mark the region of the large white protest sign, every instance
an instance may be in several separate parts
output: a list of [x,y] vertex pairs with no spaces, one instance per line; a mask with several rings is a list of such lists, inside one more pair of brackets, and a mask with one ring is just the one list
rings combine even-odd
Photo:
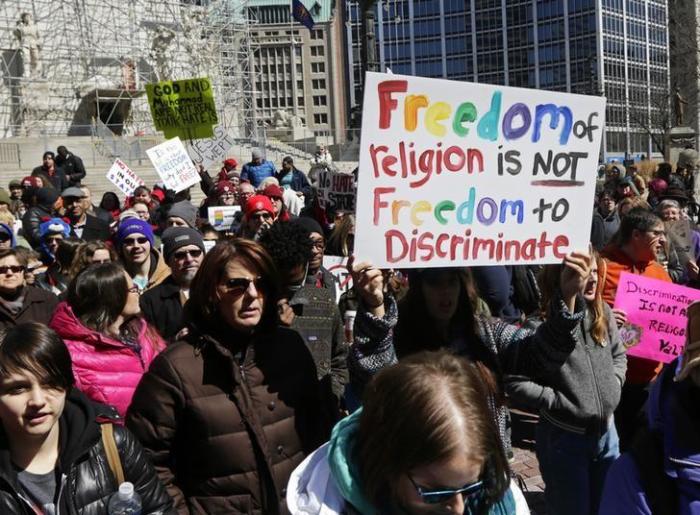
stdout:
[[167,188],[178,192],[200,182],[200,177],[198,172],[183,145],[179,137],[175,137],[145,151]]
[[208,220],[210,225],[217,231],[230,231],[236,216],[241,210],[241,206],[212,206],[208,208]]
[[121,160],[117,158],[106,174],[107,179],[115,185],[121,191],[127,196],[131,196],[136,188],[145,184],[143,180],[137,175]]
[[367,73],[363,108],[357,210],[355,254],[381,267],[411,268],[416,267],[549,263],[560,262],[569,251],[588,248],[598,156],[604,124],[605,98],[407,76]]
[[356,188],[354,176],[352,174],[335,171],[328,169],[324,169],[318,172],[317,190],[318,198],[322,208],[332,208],[338,211],[352,212],[355,211]]
[[193,140],[189,141],[186,146],[188,153],[195,164],[200,165],[207,169],[214,163],[221,164],[227,156],[228,151],[234,143],[233,137],[221,126],[214,127],[214,137],[205,139]]

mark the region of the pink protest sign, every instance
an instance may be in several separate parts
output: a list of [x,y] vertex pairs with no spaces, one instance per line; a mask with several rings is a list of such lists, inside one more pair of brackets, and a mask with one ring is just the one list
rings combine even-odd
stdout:
[[627,312],[628,324],[620,328],[620,335],[629,355],[667,363],[681,354],[684,346],[687,320],[686,311],[689,304],[700,299],[700,290],[685,287],[674,284],[627,273],[622,273],[616,294],[614,306]]

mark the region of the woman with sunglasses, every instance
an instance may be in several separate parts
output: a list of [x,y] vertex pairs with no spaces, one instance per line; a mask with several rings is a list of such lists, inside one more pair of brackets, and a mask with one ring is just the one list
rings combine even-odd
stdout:
[[154,358],[164,347],[164,343],[157,333],[140,315],[138,288],[120,265],[111,262],[90,266],[77,275],[71,282],[67,291],[67,302],[60,303],[49,325],[62,337],[71,354],[76,382],[76,387],[94,401],[114,406],[121,417],[125,416],[136,386]]
[[26,281],[27,258],[25,254],[15,249],[0,249],[0,330],[20,323],[33,321],[47,324],[58,304],[58,298],[52,293],[40,288],[28,285]]
[[329,442],[308,457],[292,474],[287,490],[287,504],[292,514],[428,515],[432,514],[509,515],[530,513],[521,492],[509,481],[509,469],[487,401],[487,390],[475,365],[443,351],[418,353],[377,374],[366,388],[363,408],[336,425]]
[[258,243],[243,238],[219,243],[207,253],[191,285],[189,301],[184,305],[188,334],[158,356],[138,386],[127,416],[127,425],[147,450],[180,513],[201,514],[256,514],[275,515],[287,513],[285,503],[286,485],[292,470],[311,452],[328,439],[334,419],[334,402],[329,382],[319,382],[313,360],[303,340],[296,332],[279,326],[277,304],[279,286],[273,260]]

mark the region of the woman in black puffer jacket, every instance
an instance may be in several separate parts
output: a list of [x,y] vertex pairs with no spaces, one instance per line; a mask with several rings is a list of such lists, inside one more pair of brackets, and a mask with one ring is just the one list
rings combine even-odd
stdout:
[[[0,482],[0,514],[52,514],[107,515],[109,499],[120,487],[107,459],[101,433],[101,425],[119,417],[114,409],[93,403],[77,390],[72,389],[73,377],[70,356],[61,339],[43,324],[27,323],[12,328],[0,335]],[[172,502],[139,443],[127,429],[114,425],[114,438],[125,480],[131,482],[141,498],[143,514],[175,514]]]

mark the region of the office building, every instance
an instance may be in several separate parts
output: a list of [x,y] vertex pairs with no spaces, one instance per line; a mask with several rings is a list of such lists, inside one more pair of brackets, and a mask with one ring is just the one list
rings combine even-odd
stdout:
[[[604,141],[604,156],[609,159],[658,152],[650,133],[657,135],[663,132],[662,121],[668,110],[669,66],[668,57],[668,14],[666,1],[654,0],[379,0],[376,5],[376,28],[380,69],[396,73],[588,94],[605,94],[608,100]],[[347,9],[348,23],[346,27],[350,104],[360,103],[359,12],[356,2],[349,2]]]

